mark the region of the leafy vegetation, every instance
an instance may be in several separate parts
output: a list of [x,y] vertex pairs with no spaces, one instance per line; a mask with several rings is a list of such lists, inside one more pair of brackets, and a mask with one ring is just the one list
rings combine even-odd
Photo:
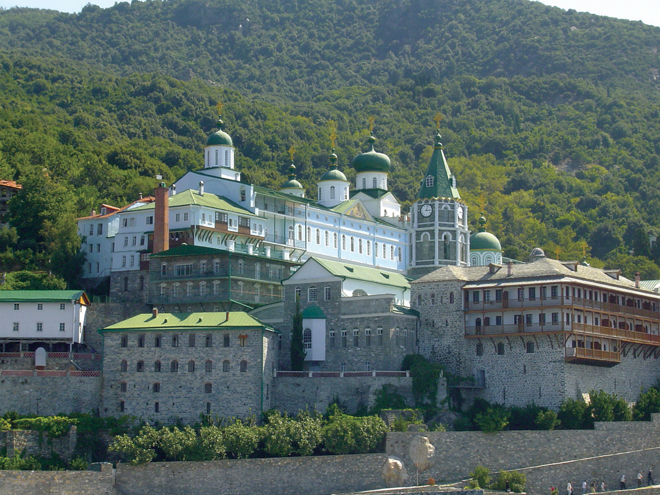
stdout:
[[471,479],[469,485],[470,488],[480,488],[505,491],[507,487],[507,482],[511,491],[515,493],[520,493],[524,492],[526,481],[526,476],[522,473],[515,471],[499,471],[496,478],[491,483],[491,477],[488,468],[478,465],[470,475]]

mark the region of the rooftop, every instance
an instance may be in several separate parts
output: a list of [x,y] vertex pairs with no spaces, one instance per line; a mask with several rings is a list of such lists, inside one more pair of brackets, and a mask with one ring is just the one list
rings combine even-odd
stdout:
[[86,294],[83,290],[0,290],[0,302],[69,302],[73,301],[78,302],[84,305],[89,305],[90,302]]
[[410,288],[410,283],[408,278],[401,274],[352,264],[313,257],[309,260],[314,260],[334,276],[345,278],[358,280],[392,286],[406,288]]
[[279,333],[279,331],[244,312],[203,312],[201,313],[159,313],[155,316],[151,313],[144,313],[122,321],[99,330],[100,333],[137,330],[144,331],[181,330],[223,330],[242,329],[246,330],[262,328],[269,331]]
[[[169,199],[169,208],[193,205],[203,206],[239,214],[246,216],[255,216],[249,211],[239,206],[233,202],[223,197],[207,192],[202,195],[198,190],[189,189],[168,197]],[[154,202],[134,209],[134,211],[141,211],[152,210],[156,207]]]

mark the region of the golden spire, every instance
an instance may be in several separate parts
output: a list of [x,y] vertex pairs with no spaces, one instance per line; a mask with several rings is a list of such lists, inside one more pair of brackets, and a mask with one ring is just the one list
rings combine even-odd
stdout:
[[440,123],[443,119],[444,117],[439,111],[433,119],[436,123],[438,131],[440,128]]
[[556,259],[559,260],[559,255],[562,251],[561,247],[560,246],[556,246],[553,252],[556,254]]
[[292,162],[293,162],[294,157],[296,150],[294,146],[291,146],[288,151],[288,153],[290,157]]
[[373,133],[374,124],[375,120],[375,118],[373,115],[368,117],[369,129],[370,133]]
[[216,106],[217,112],[218,110],[218,114],[220,117],[222,113],[223,103],[219,101]]

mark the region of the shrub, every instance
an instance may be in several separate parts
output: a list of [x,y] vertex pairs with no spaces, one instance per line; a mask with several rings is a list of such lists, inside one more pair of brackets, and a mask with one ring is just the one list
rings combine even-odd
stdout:
[[113,441],[108,450],[119,453],[125,460],[128,460],[131,465],[137,465],[151,462],[156,456],[156,448],[158,444],[158,432],[152,427],[147,425],[142,428],[137,435],[133,438],[126,434],[116,436]]
[[221,429],[215,426],[202,426],[199,431],[199,435],[198,448],[201,459],[206,460],[216,460],[225,458],[226,454],[226,447],[224,441],[224,437]]
[[580,400],[566,399],[561,405],[558,414],[558,418],[561,423],[563,429],[585,429],[589,424],[593,425],[591,418],[587,416],[589,412],[586,402]]
[[281,457],[290,455],[294,452],[293,441],[297,429],[297,424],[286,415],[282,416],[278,410],[268,416],[268,421],[263,430],[263,444],[264,450],[268,455]]
[[538,428],[536,420],[540,412],[544,412],[548,410],[532,403],[522,407],[509,407],[510,414],[509,429],[512,430],[534,430]]
[[639,421],[650,421],[652,413],[660,413],[660,381],[640,395],[639,399],[633,407],[632,415],[634,420]]
[[474,427],[472,420],[466,416],[461,416],[454,422],[453,427],[455,431],[471,431]]
[[490,486],[490,488],[503,491],[505,488],[507,479],[509,482],[511,491],[517,493],[521,493],[524,491],[526,483],[526,476],[523,474],[516,471],[499,471],[497,478]]
[[373,451],[383,440],[388,429],[386,425],[380,418],[373,416],[361,418],[356,418],[344,415],[337,415],[332,417],[330,422],[323,428],[322,433],[324,447],[329,453],[336,454],[368,453]]
[[491,480],[488,468],[478,465],[470,475],[471,479],[471,483],[473,481],[476,486],[470,486],[473,488],[487,488],[489,485]]
[[504,430],[508,424],[509,418],[509,413],[506,409],[499,407],[490,407],[485,412],[477,414],[474,421],[481,430],[486,433],[490,433]]
[[231,458],[246,458],[250,456],[256,451],[260,438],[260,432],[257,427],[244,424],[241,420],[237,419],[231,424],[223,429],[223,433],[228,456]]
[[1,418],[0,419],[0,431],[4,431],[12,429],[11,428],[11,421],[7,419]]
[[557,414],[553,411],[549,410],[547,411],[540,411],[536,418],[535,423],[540,430],[553,430],[560,426],[561,422],[557,418]]
[[300,455],[305,456],[312,455],[322,441],[322,418],[317,414],[312,414],[306,411],[304,411],[298,414],[297,423],[297,427],[294,432],[294,439],[295,452]]
[[70,470],[84,471],[87,470],[88,465],[86,461],[83,459],[79,457],[74,457],[70,462],[68,468]]

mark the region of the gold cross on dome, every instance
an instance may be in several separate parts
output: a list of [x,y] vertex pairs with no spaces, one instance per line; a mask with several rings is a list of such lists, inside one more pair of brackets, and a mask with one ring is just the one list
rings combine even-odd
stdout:
[[438,131],[440,128],[440,123],[443,119],[444,117],[439,111],[433,119],[436,123]]
[[554,250],[553,252],[556,254],[556,259],[559,260],[559,255],[562,251],[561,247],[557,246]]
[[484,193],[482,192],[479,198],[479,203],[480,211],[484,211],[486,203],[486,201]]
[[586,257],[586,251],[588,247],[588,244],[584,241],[582,241],[579,246],[582,248],[583,252],[583,257]]
[[330,120],[329,122],[328,120],[328,127],[331,132],[330,137],[329,135],[331,142],[331,148],[335,148],[337,136],[336,132],[337,130],[337,123],[334,121]]
[[294,157],[296,150],[294,146],[291,146],[288,151],[288,153],[290,157],[292,162],[293,162]]
[[368,117],[369,129],[369,130],[372,134],[373,131],[375,119],[375,118],[373,115]]
[[222,102],[218,102],[216,106],[216,107],[219,117],[222,113],[223,104]]

